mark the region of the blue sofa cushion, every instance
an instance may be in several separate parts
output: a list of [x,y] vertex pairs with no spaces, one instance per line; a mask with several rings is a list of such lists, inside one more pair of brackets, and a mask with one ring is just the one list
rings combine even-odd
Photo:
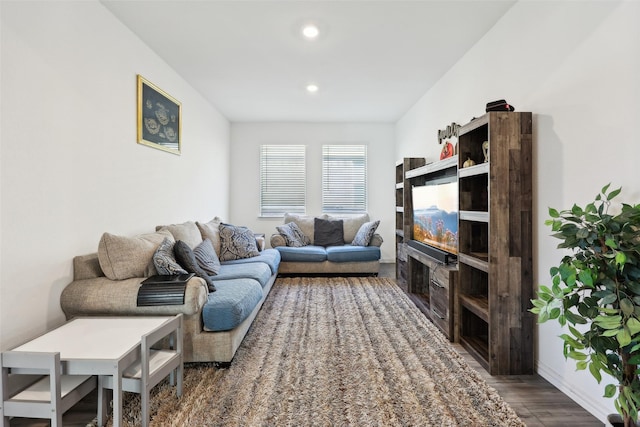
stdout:
[[227,261],[224,262],[223,265],[232,264],[240,264],[258,262],[266,263],[270,268],[272,274],[276,274],[278,270],[279,265],[281,261],[281,257],[280,252],[273,248],[269,248],[262,251],[259,256],[254,257],[235,260]]
[[328,261],[337,262],[358,262],[375,261],[379,260],[381,256],[380,249],[378,246],[358,246],[344,245],[342,246],[333,246],[326,248],[327,256]]
[[233,264],[225,264],[221,265],[220,271],[217,275],[212,277],[214,284],[219,280],[224,280],[244,278],[252,279],[258,281],[263,288],[266,285],[271,277],[272,273],[270,268],[267,264],[259,262],[253,262],[255,263]]
[[299,247],[292,247],[280,246],[276,247],[280,254],[283,262],[321,262],[327,260],[327,253],[325,247],[310,245],[309,246]]
[[252,279],[236,279],[232,280],[216,280],[215,284],[217,291],[209,294],[208,299],[204,306],[202,311],[203,321],[206,329],[210,331],[223,331],[230,330],[236,327],[247,318],[262,298],[263,294],[262,288],[258,282]]

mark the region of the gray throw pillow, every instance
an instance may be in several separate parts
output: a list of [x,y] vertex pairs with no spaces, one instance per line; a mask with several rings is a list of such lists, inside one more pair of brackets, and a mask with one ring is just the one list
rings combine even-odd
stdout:
[[219,227],[220,235],[221,249],[219,257],[220,261],[228,261],[249,258],[260,255],[258,250],[254,233],[246,227],[221,223]]
[[188,272],[179,265],[175,258],[173,250],[174,243],[170,238],[165,238],[154,253],[153,258],[154,265],[158,274],[163,275],[185,274]]
[[207,284],[209,292],[217,291],[212,280],[206,272],[199,265],[192,250],[187,243],[178,240],[174,245],[174,253],[176,258],[180,265],[184,267],[189,273],[193,273],[197,276],[205,280]]
[[296,223],[292,222],[279,226],[275,227],[279,233],[285,240],[287,246],[292,247],[301,247],[306,246],[311,244],[310,240],[301,230]]
[[193,250],[194,255],[199,266],[206,272],[211,276],[216,275],[220,272],[221,265],[218,257],[214,249],[212,242],[207,238],[199,245],[195,248]]
[[372,238],[375,233],[380,221],[378,220],[376,221],[368,222],[364,224],[360,227],[353,240],[352,243],[353,246],[369,246]]
[[314,218],[314,245],[321,246],[340,246],[344,245],[344,241],[343,220],[327,220],[319,218]]

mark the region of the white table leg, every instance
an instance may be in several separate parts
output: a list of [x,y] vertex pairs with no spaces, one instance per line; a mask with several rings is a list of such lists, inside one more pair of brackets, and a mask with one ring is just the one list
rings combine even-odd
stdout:
[[122,391],[122,374],[121,369],[117,369],[114,375],[113,382],[113,427],[120,427],[122,419],[122,398],[123,400]]

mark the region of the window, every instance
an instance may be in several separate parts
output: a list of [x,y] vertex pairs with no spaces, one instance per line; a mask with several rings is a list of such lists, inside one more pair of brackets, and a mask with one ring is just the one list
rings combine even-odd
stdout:
[[262,145],[260,152],[260,216],[281,216],[287,213],[305,213],[306,193],[305,162],[305,145]]
[[322,152],[322,212],[347,213],[365,212],[367,208],[367,160],[366,145],[324,145]]

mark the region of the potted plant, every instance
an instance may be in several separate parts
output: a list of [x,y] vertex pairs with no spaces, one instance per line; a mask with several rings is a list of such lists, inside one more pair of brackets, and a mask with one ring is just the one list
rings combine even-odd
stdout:
[[640,383],[638,368],[640,361],[640,204],[632,205],[622,203],[615,214],[609,212],[614,198],[620,193],[621,189],[609,190],[609,184],[602,189],[593,202],[583,208],[575,204],[570,210],[549,209],[550,219],[544,222],[554,231],[553,236],[561,240],[558,248],[571,250],[562,259],[559,265],[551,268],[552,286],[540,286],[537,299],[532,300],[533,307],[530,311],[538,315],[539,324],[555,318],[562,326],[568,325],[568,332],[561,335],[564,357],[575,360],[577,370],[587,370],[600,383],[604,372],[616,381],[606,386],[604,396],[610,398],[615,397],[615,407],[625,427],[631,426],[637,421],[640,404]]

